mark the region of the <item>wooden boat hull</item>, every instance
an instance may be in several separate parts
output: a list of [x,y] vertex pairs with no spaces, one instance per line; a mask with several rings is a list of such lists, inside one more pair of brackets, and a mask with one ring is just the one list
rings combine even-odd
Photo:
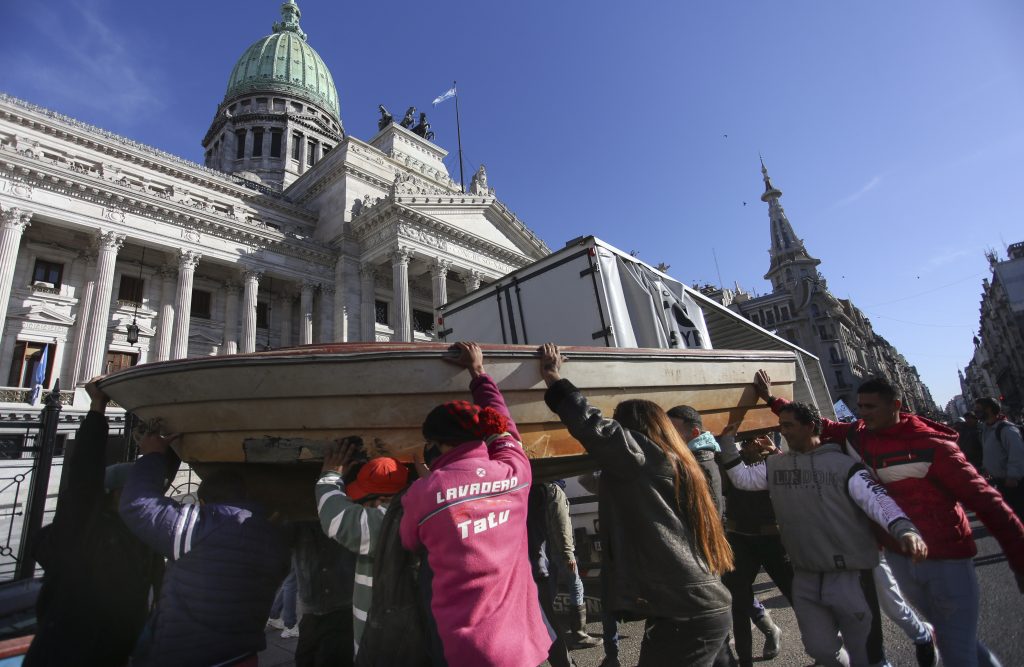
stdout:
[[[336,344],[297,347],[260,353],[173,361],[137,366],[102,378],[99,388],[142,420],[161,418],[166,431],[183,434],[175,449],[201,474],[221,465],[237,464],[265,500],[293,514],[312,514],[312,488],[325,448],[338,437],[360,436],[372,455],[391,455],[407,461],[422,448],[421,422],[431,409],[444,401],[468,398],[469,373],[442,358],[448,354],[446,344]],[[789,351],[650,350],[568,347],[563,371],[601,410],[610,415],[619,400],[644,397],[667,408],[680,404],[692,405],[702,413],[706,429],[716,432],[731,422],[741,422],[741,431],[750,432],[773,428],[778,421],[763,402],[757,406],[751,381],[757,368],[765,368],[772,375],[776,395],[791,397],[795,376],[794,355]],[[486,369],[502,390],[539,477],[554,478],[584,471],[593,464],[543,402],[545,386],[539,376],[536,349],[532,346],[484,345]]]

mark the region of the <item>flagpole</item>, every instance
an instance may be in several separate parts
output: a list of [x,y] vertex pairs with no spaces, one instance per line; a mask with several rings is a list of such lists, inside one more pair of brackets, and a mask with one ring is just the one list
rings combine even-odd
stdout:
[[457,85],[457,81],[453,81],[453,87],[455,91],[455,95],[457,123],[457,132],[460,175],[460,185],[463,193],[465,193],[462,147],[461,142],[461,129]]

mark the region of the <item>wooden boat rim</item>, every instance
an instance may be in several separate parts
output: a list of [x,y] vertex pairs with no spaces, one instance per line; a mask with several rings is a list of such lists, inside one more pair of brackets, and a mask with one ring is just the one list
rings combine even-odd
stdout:
[[[452,348],[446,343],[383,343],[344,343],[298,346],[267,351],[226,356],[203,357],[148,363],[117,371],[100,379],[97,383],[100,389],[130,380],[135,380],[153,375],[163,375],[199,370],[252,366],[302,365],[332,362],[414,359],[435,359]],[[772,361],[793,360],[794,352],[787,350],[746,350],[623,348],[560,346],[570,363],[574,360],[633,360],[691,358],[712,361],[739,361],[753,359]],[[502,359],[537,359],[537,347],[530,345],[513,345],[481,344],[487,362],[488,357]]]

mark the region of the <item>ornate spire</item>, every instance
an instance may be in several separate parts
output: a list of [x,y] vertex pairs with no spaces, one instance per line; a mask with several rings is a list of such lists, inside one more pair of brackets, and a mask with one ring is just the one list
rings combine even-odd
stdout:
[[797,237],[779,200],[782,195],[781,191],[773,185],[762,157],[761,168],[766,190],[760,198],[769,205],[770,230],[771,234],[770,267],[764,278],[772,281],[773,286],[792,284],[801,278],[819,280],[816,267],[821,261],[808,254],[801,239]]
[[307,36],[302,30],[299,23],[301,16],[301,12],[295,0],[286,0],[281,6],[282,21],[273,24],[273,32],[277,33],[286,31],[296,33],[301,39],[306,40]]

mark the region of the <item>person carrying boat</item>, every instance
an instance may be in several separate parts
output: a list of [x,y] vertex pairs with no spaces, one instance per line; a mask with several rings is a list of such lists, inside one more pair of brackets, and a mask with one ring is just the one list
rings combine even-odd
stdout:
[[649,401],[629,400],[619,403],[612,419],[606,419],[559,371],[563,360],[555,344],[541,346],[540,375],[548,387],[544,401],[600,466],[599,507],[602,567],[608,578],[607,606],[621,617],[647,620],[638,667],[677,665],[710,666],[724,652],[731,623],[731,600],[720,576],[733,568],[733,557],[702,470],[661,407]]
[[321,475],[315,486],[316,499],[321,526],[325,534],[356,555],[355,575],[352,599],[354,656],[358,651],[372,597],[374,559],[385,514],[392,498],[408,485],[409,470],[396,459],[389,457],[376,457],[362,464],[353,482],[346,486],[343,477],[362,452],[362,440],[354,436],[335,444],[325,457]]
[[[164,572],[163,558],[130,532],[117,513],[118,500],[132,464],[122,463],[104,468],[108,430],[105,410],[109,399],[97,387],[94,379],[84,386],[91,400],[90,409],[78,430],[73,448],[65,458],[64,474],[52,523],[41,529],[34,557],[45,570],[37,605],[37,630],[23,663],[27,667],[63,667],[69,664],[125,666],[149,613],[151,596],[158,588]],[[180,459],[173,455],[163,471],[164,483],[176,474]]]
[[435,665],[487,665],[491,667],[519,667],[542,664],[553,640],[543,621],[528,554],[527,517],[528,496],[532,478],[530,462],[522,448],[520,436],[494,380],[485,373],[481,348],[474,343],[457,343],[455,349],[459,355],[449,360],[470,371],[473,402],[455,401],[435,407],[427,416],[422,427],[429,475],[414,482],[403,497],[404,514],[399,528],[403,547],[422,554],[420,579],[436,630],[432,659]]
[[872,521],[886,531],[915,562],[926,558],[928,550],[917,528],[862,465],[841,451],[838,444],[821,442],[822,421],[815,408],[792,402],[779,410],[779,428],[790,449],[786,454],[766,457],[763,465],[750,466],[742,461],[729,429],[718,438],[723,448],[723,463],[730,480],[737,488],[749,491],[769,491],[781,537],[794,569],[791,599],[806,652],[820,664],[834,667],[888,665],[884,654],[881,619],[873,571],[879,564],[879,553],[872,529]]
[[182,504],[164,495],[163,479],[169,445],[176,437],[150,433],[139,442],[140,457],[133,465],[121,497],[119,512],[129,529],[169,561],[156,606],[133,654],[132,667],[201,665],[256,667],[259,653],[266,647],[264,628],[276,591],[289,570],[290,554],[286,532],[271,520],[268,511],[249,499],[244,478],[229,469],[205,473],[198,490],[199,504]]

